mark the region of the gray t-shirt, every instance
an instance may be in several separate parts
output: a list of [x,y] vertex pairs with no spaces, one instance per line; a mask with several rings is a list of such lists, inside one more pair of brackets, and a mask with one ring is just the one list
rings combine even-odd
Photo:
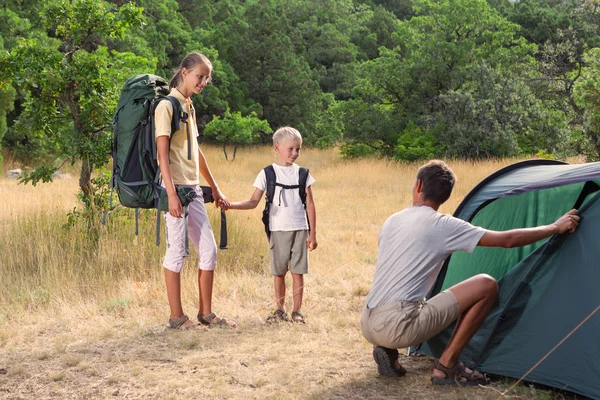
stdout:
[[367,297],[367,307],[372,308],[402,300],[417,300],[424,299],[433,285],[444,261],[451,253],[458,251],[472,252],[485,232],[484,228],[476,227],[467,222],[446,214],[440,213],[427,206],[412,206],[389,217],[383,226],[379,235],[378,258],[373,285]]

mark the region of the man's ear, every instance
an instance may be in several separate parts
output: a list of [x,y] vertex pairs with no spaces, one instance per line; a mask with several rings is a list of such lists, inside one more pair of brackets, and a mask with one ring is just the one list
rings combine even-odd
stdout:
[[417,180],[415,185],[417,193],[422,193],[423,189],[423,184],[422,180],[418,179]]

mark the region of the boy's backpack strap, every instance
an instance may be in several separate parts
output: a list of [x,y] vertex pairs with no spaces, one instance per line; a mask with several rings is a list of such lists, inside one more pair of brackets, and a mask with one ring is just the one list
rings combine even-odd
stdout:
[[272,165],[265,167],[264,169],[266,180],[266,200],[269,204],[273,202],[275,192],[276,182],[276,176],[274,168]]
[[272,165],[270,165],[266,167],[265,166],[264,170],[266,181],[266,186],[265,207],[263,211],[262,219],[267,237],[270,240],[270,205],[272,204],[275,192],[276,180],[276,176],[275,171]]
[[306,184],[308,179],[309,171],[308,169],[303,167],[299,167],[299,194],[303,204],[306,209]]

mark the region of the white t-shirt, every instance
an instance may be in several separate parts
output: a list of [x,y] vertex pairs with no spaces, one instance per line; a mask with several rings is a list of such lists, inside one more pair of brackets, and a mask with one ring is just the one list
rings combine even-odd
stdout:
[[379,235],[378,258],[373,285],[366,299],[368,309],[402,300],[417,300],[424,299],[431,289],[446,258],[452,253],[458,251],[472,252],[486,231],[467,222],[449,215],[440,213],[427,206],[412,206],[389,217],[384,224]]
[[[270,231],[287,231],[308,230],[308,223],[304,206],[301,200],[298,189],[286,189],[276,186],[272,203],[270,209]],[[298,185],[299,181],[299,166],[295,164],[286,167],[275,164],[272,164],[276,175],[276,182],[285,185]],[[266,176],[263,168],[258,175],[253,185],[260,190],[266,191]],[[309,174],[307,178],[306,187],[311,186],[316,180]]]

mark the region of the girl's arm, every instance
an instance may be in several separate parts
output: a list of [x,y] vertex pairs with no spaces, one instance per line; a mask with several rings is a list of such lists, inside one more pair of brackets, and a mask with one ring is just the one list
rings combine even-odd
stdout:
[[174,217],[181,218],[183,213],[183,207],[179,198],[177,195],[172,179],[169,162],[169,136],[160,136],[156,138],[157,148],[157,155],[160,167],[160,171],[163,183],[166,189],[168,198],[169,214]]
[[318,245],[316,237],[317,228],[316,217],[316,209],[313,196],[312,190],[312,186],[308,186],[306,189],[307,198],[306,201],[308,219],[310,228],[310,232],[309,237],[307,241],[307,246],[310,251],[316,249]]
[[232,202],[228,208],[242,210],[255,209],[258,204],[264,192],[256,187],[255,190],[249,200],[237,202]]
[[200,172],[212,190],[215,203],[215,207],[223,206],[228,208],[230,204],[226,197],[221,192],[213,177],[208,165],[205,157],[201,149],[199,149],[199,166]]

